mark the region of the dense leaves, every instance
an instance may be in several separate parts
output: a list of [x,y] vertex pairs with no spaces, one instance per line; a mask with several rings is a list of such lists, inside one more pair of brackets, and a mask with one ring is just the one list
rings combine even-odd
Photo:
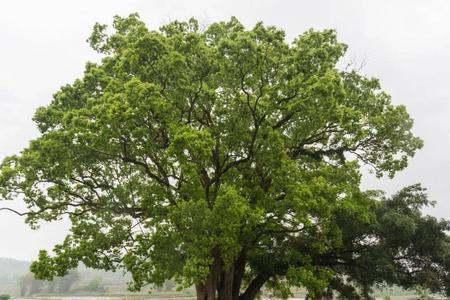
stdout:
[[127,18],[115,17],[112,30],[97,23],[89,40],[92,48],[104,55],[100,63],[87,63],[83,78],[61,88],[49,105],[38,109],[34,119],[41,133],[21,154],[4,159],[0,174],[0,192],[5,199],[22,197],[28,205],[27,222],[34,227],[41,220],[52,221],[68,215],[73,225],[63,244],[55,246],[53,255],[43,251],[31,268],[38,278],[51,278],[65,274],[82,262],[89,267],[111,270],[122,268],[130,272],[133,278],[130,288],[137,289],[149,283],[161,284],[171,277],[183,286],[196,285],[198,299],[254,299],[264,284],[280,296],[289,296],[291,286],[304,286],[316,297],[331,289],[347,297],[366,295],[372,285],[384,282],[408,287],[418,285],[440,291],[448,270],[446,223],[421,215],[419,209],[428,201],[415,193],[417,187],[406,189],[391,199],[384,199],[377,193],[360,191],[360,165],[369,165],[378,176],[391,175],[407,166],[407,161],[423,143],[411,133],[412,121],[403,106],[394,106],[376,79],[364,77],[357,72],[340,70],[335,66],[347,48],[338,42],[334,31],[307,31],[288,45],[282,30],[259,23],[251,30],[246,30],[234,17],[228,22],[213,23],[202,31],[195,20],[168,23],[158,31],[149,31],[136,14]]

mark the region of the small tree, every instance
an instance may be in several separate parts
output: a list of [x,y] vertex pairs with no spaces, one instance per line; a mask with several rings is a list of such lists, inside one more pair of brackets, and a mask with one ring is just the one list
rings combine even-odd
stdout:
[[[61,88],[49,105],[38,109],[34,118],[41,133],[20,155],[5,158],[0,170],[0,193],[7,199],[22,197],[28,205],[27,222],[35,228],[40,220],[54,221],[68,214],[72,224],[69,236],[50,254],[43,250],[31,268],[37,277],[49,279],[64,275],[82,262],[88,267],[110,270],[123,268],[132,274],[131,289],[136,290],[147,284],[162,285],[166,279],[174,278],[184,286],[195,285],[198,300],[253,300],[265,285],[281,297],[288,297],[291,287],[306,286],[311,298],[326,297],[335,290],[347,297],[368,297],[371,285],[383,282],[404,286],[421,285],[450,294],[448,275],[449,267],[447,224],[416,213],[421,206],[428,204],[418,187],[406,189],[393,199],[360,189],[360,165],[370,165],[377,175],[393,175],[407,166],[407,161],[423,143],[410,132],[413,123],[403,106],[395,106],[376,80],[352,70],[341,70],[336,65],[348,47],[338,42],[334,30],[308,31],[288,44],[282,30],[259,23],[249,31],[233,17],[229,22],[214,23],[202,31],[195,20],[168,23],[158,31],[149,31],[136,14],[126,18],[115,17],[113,31],[106,31],[106,26],[97,24],[89,40],[92,47],[104,56],[100,64],[88,63],[83,78]],[[433,232],[425,238],[434,250],[427,251],[419,237],[425,237],[424,232]],[[397,233],[402,237],[401,243],[395,243]]]
[[7,300],[11,299],[11,296],[8,294],[1,294],[0,296],[0,300]]

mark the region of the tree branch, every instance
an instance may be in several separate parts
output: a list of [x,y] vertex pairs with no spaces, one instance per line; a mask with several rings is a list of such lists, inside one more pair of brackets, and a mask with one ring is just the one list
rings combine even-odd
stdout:
[[266,282],[270,277],[270,274],[266,273],[260,273],[252,280],[245,291],[239,296],[239,300],[250,300],[254,299],[260,290]]
[[24,212],[22,213],[15,210],[11,208],[5,207],[0,207],[0,211],[2,211],[2,210],[11,212],[19,216],[25,216],[29,213],[28,212]]

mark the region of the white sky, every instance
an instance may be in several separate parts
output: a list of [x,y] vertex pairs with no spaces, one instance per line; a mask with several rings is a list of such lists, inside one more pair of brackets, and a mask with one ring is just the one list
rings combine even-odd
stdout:
[[[36,107],[50,103],[52,94],[62,85],[71,82],[82,74],[86,61],[96,59],[95,54],[85,41],[95,22],[111,24],[112,16],[118,14],[124,16],[137,11],[151,29],[175,19],[185,20],[193,16],[205,24],[235,16],[243,23],[249,27],[260,21],[283,28],[290,39],[310,28],[320,29],[329,28],[337,29],[340,40],[350,46],[345,62],[364,63],[363,72],[380,79],[384,89],[393,96],[394,104],[405,104],[415,120],[414,132],[425,140],[425,146],[410,163],[408,169],[400,173],[392,180],[384,179],[378,180],[369,176],[364,179],[364,187],[383,189],[392,192],[405,185],[420,182],[429,189],[430,197],[438,202],[437,207],[429,212],[436,216],[450,218],[450,205],[446,196],[450,178],[447,174],[450,163],[448,148],[450,144],[450,60],[450,1],[376,0],[368,1],[356,0],[352,1],[246,0],[201,1],[103,0],[72,0],[0,1],[0,158],[20,151],[38,133],[31,119]],[[19,217],[2,211],[0,215],[0,256],[27,260],[36,258],[39,249],[50,247],[61,240],[68,229],[65,222],[47,224],[37,231],[30,230]],[[7,205],[20,208],[21,204],[0,202],[0,206]]]

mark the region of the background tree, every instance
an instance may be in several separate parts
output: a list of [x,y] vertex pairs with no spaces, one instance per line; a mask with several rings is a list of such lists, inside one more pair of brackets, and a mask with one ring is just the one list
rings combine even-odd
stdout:
[[[52,255],[43,250],[31,268],[37,277],[49,279],[66,274],[82,262],[88,267],[112,270],[123,268],[132,273],[131,289],[136,290],[147,284],[162,285],[166,279],[175,278],[180,285],[195,285],[198,299],[254,299],[264,284],[285,298],[293,286],[305,286],[312,296],[319,296],[328,289],[339,290],[339,279],[349,276],[365,288],[376,282],[393,282],[391,275],[400,276],[401,269],[377,273],[377,280],[365,280],[358,272],[361,262],[351,255],[324,262],[327,253],[351,253],[353,248],[366,243],[386,251],[380,260],[369,257],[373,266],[384,268],[384,260],[403,254],[404,248],[384,241],[385,235],[366,236],[366,231],[359,231],[353,225],[364,224],[369,233],[388,234],[396,219],[384,217],[377,193],[360,191],[360,165],[369,165],[378,176],[392,175],[407,166],[407,161],[423,143],[411,133],[412,122],[404,107],[392,105],[389,96],[380,89],[378,80],[364,77],[355,71],[341,70],[335,66],[347,48],[338,42],[334,31],[308,31],[288,45],[282,30],[259,23],[251,30],[246,30],[234,17],[228,22],[213,23],[202,31],[195,20],[168,23],[158,31],[149,31],[136,14],[126,18],[115,17],[112,31],[97,23],[89,40],[92,48],[104,55],[100,64],[88,63],[83,78],[61,88],[49,105],[38,109],[34,118],[41,133],[21,154],[4,159],[0,174],[0,192],[6,200],[22,197],[28,205],[27,222],[35,228],[40,220],[54,221],[68,214],[72,224],[70,233],[62,244],[56,245]],[[425,258],[428,254],[420,252],[404,259],[406,268],[418,258]],[[428,285],[428,277],[419,277],[413,284]],[[405,242],[419,247],[420,242],[406,235]],[[444,257],[438,264],[443,267],[448,261]],[[442,236],[444,228],[433,228]],[[417,222],[428,219],[417,216]],[[444,288],[438,280],[438,291]]]
[[[445,233],[450,229],[449,222],[422,215],[420,209],[424,206],[432,204],[427,198],[423,189],[418,184],[403,189],[388,199],[380,193],[378,201],[364,201],[370,214],[369,218],[356,218],[345,211],[337,211],[331,224],[339,229],[337,239],[336,231],[332,231],[324,238],[330,246],[324,251],[316,251],[310,247],[302,236],[292,237],[272,250],[272,256],[263,256],[253,263],[263,265],[264,261],[270,261],[270,264],[265,263],[263,268],[271,268],[267,272],[286,276],[288,285],[304,279],[302,260],[289,257],[300,258],[305,255],[314,261],[314,267],[310,271],[318,276],[331,271],[330,276],[320,291],[309,295],[308,299],[332,299],[336,293],[345,299],[370,298],[373,286],[398,286],[415,291],[419,290],[425,296],[428,292],[449,294],[450,249],[448,237]],[[317,280],[306,284],[318,284]]]
[[18,277],[19,292],[21,297],[26,296],[27,292],[29,289],[31,285],[31,280],[32,282],[33,278],[31,275],[32,274],[27,274],[25,275],[24,275],[19,278]]
[[18,281],[19,289],[19,293],[21,297],[27,296],[26,295],[27,291],[27,287],[28,288],[26,283],[24,282],[23,278],[19,278]]
[[47,284],[47,292],[50,294],[54,293],[56,289],[57,283],[57,279],[56,279],[49,281]]
[[19,288],[20,292],[20,296],[30,295],[34,295],[40,293],[45,285],[45,281],[35,279],[32,273],[27,273],[19,278],[18,281]]
[[46,281],[33,279],[31,282],[29,293],[29,295],[33,295],[37,294],[41,292],[44,286],[45,282]]
[[50,281],[36,280],[32,273],[28,273],[22,276],[18,279],[18,283],[21,296],[32,295],[39,293],[46,287],[48,293],[53,293],[57,287],[59,293],[68,293],[73,284],[78,281],[80,277],[78,271],[71,271],[63,277],[55,277]]
[[56,280],[58,288],[58,291],[61,293],[68,293],[75,282],[77,282],[80,278],[80,276],[78,272],[76,271],[70,271],[68,274],[63,277],[57,278]]
[[100,292],[105,291],[105,288],[102,283],[102,278],[100,277],[95,277],[89,281],[85,288],[86,291],[95,292]]

